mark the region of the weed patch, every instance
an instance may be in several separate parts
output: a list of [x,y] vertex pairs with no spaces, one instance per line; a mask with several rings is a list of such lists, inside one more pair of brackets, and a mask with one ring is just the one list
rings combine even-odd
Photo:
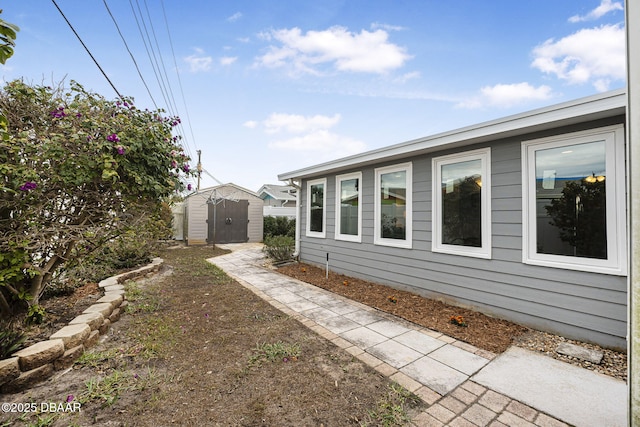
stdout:
[[376,409],[369,411],[367,420],[362,423],[361,426],[380,426],[389,427],[405,425],[409,420],[407,412],[408,406],[420,404],[420,399],[412,393],[396,383],[392,383],[388,388],[387,395],[379,401]]
[[252,354],[249,358],[249,366],[254,367],[259,367],[264,361],[274,362],[279,360],[284,362],[295,361],[297,360],[301,353],[300,345],[297,343],[291,344],[280,341],[273,343],[267,343],[257,344]]

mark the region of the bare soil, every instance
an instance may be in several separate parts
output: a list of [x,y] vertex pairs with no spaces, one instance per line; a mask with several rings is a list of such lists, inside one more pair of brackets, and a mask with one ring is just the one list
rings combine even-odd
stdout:
[[[206,426],[320,426],[383,425],[383,419],[397,420],[386,425],[402,425],[403,416],[410,417],[425,408],[419,399],[392,388],[388,379],[295,320],[285,315],[205,261],[223,251],[193,247],[166,251],[161,255],[165,260],[164,271],[154,278],[127,285],[128,313],[115,323],[98,345],[91,349],[70,369],[26,391],[2,396],[2,402],[35,403],[38,409],[43,402],[63,403],[68,401],[81,403],[81,412],[0,413],[0,426],[46,425],[57,426],[150,426],[183,425]],[[287,354],[286,349],[298,349]]]
[[[387,378],[262,300],[204,260],[226,252],[208,247],[190,247],[163,251],[165,266],[155,278],[127,284],[128,310],[97,346],[91,349],[70,369],[26,391],[2,396],[0,401],[18,403],[62,403],[68,401],[81,403],[81,412],[0,413],[0,426],[159,426],[174,425],[215,426],[295,426],[402,425],[426,407],[418,398],[393,387]],[[553,351],[562,340],[593,348],[598,346],[571,341],[558,336],[528,329],[520,325],[381,285],[332,273],[327,280],[323,269],[311,265],[294,264],[280,267],[278,271],[463,341],[490,352],[499,353],[514,344],[626,380],[626,354],[604,349],[605,359],[601,366],[586,366],[583,361],[566,359]],[[43,301],[49,313],[49,323],[29,331],[33,339],[50,335],[99,297],[95,284],[88,284],[73,295]],[[297,349],[295,353],[269,352],[264,349]],[[452,317],[467,325],[463,326],[450,322]]]

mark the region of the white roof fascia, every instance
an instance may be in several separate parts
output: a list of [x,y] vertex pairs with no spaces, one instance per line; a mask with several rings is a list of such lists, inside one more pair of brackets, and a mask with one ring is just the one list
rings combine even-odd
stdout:
[[626,90],[620,89],[615,91],[608,92],[514,115],[499,119],[393,145],[278,175],[278,179],[282,181],[311,177],[320,174],[332,173],[357,166],[364,166],[382,161],[398,159],[448,148],[458,147],[554,128],[625,114],[626,106]]

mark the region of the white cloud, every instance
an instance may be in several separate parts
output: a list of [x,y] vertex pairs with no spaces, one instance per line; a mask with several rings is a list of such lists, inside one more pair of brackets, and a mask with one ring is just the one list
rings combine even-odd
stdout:
[[345,27],[335,26],[323,31],[309,31],[303,34],[299,28],[273,30],[267,33],[262,33],[258,35],[261,39],[268,41],[275,41],[280,44],[269,46],[267,53],[256,60],[256,65],[272,68],[290,66],[293,73],[301,73],[322,74],[322,65],[331,65],[335,70],[349,72],[375,73],[380,74],[402,67],[411,56],[407,54],[405,48],[396,45],[388,41],[388,32],[381,30],[371,32],[363,30],[359,33],[349,32]]
[[365,150],[366,146],[363,142],[333,133],[325,129],[318,129],[304,135],[276,141],[269,143],[269,148],[281,150],[287,150],[313,152],[325,155],[327,154],[334,158],[341,157],[361,152]]
[[393,80],[395,84],[396,83],[403,84],[410,80],[416,79],[420,78],[421,74],[420,72],[416,71],[412,72],[406,73],[405,74]]
[[306,116],[294,114],[272,113],[263,122],[248,121],[243,124],[245,127],[253,129],[261,126],[264,132],[269,135],[278,134],[282,135],[279,139],[269,142],[268,147],[275,150],[286,150],[314,154],[314,161],[321,161],[325,159],[341,157],[361,152],[366,149],[366,145],[361,141],[329,131],[342,119],[339,113],[332,116],[320,115]]
[[241,12],[236,12],[236,13],[228,17],[227,20],[229,22],[234,22],[240,19],[243,15]]
[[224,66],[227,66],[233,64],[239,58],[235,57],[222,57],[220,60],[220,64]]
[[184,61],[190,66],[190,71],[194,73],[203,71],[207,71],[211,69],[211,65],[213,61],[212,57],[204,55],[204,51],[199,48],[195,48],[196,53],[184,58]]
[[492,106],[504,108],[512,107],[520,104],[524,104],[533,101],[538,101],[550,99],[553,95],[552,90],[549,86],[544,85],[535,87],[526,82],[512,84],[497,84],[493,86],[486,86],[481,88],[478,96],[467,99],[459,103],[457,107],[470,109],[479,108],[486,106]]
[[382,29],[388,31],[403,31],[406,29],[405,28],[401,26],[397,26],[375,22],[371,24],[371,29],[375,30],[378,29]]
[[322,115],[309,116],[307,117],[300,115],[277,113],[272,113],[263,123],[265,127],[265,132],[271,134],[281,132],[295,133],[296,134],[316,131],[322,129],[329,129],[338,123],[341,118],[338,113],[331,117]]
[[599,6],[589,12],[588,14],[580,16],[581,15],[575,15],[569,18],[569,22],[576,23],[585,21],[596,20],[600,18],[610,12],[618,10],[622,11],[624,6],[619,2],[613,2],[610,0],[602,0]]
[[600,27],[581,30],[557,41],[550,39],[533,49],[534,59],[531,66],[545,73],[553,75],[572,84],[592,83],[597,90],[607,90],[608,86],[607,82],[625,79],[625,29],[620,25],[605,25]]

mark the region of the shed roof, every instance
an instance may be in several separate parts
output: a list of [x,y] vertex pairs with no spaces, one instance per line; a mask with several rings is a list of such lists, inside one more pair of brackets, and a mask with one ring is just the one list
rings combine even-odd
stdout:
[[293,179],[308,178],[322,174],[338,172],[352,168],[365,166],[387,160],[402,159],[411,156],[423,154],[447,148],[462,147],[473,144],[571,125],[617,116],[626,113],[626,90],[620,89],[546,107],[486,122],[369,151],[355,155],[296,170],[278,175],[278,179],[282,181]]
[[240,186],[233,183],[226,183],[228,184],[223,184],[215,186],[204,188],[190,194],[186,198],[191,197],[199,195],[209,197],[212,195],[215,190],[225,188],[233,188],[234,190],[246,193],[259,199],[259,195],[253,191]]

